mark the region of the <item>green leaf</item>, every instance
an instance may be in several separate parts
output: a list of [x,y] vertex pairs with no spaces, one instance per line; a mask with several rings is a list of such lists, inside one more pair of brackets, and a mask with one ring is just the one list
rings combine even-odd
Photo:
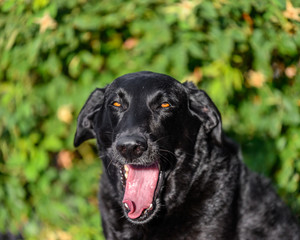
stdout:
[[92,14],[83,14],[76,16],[73,20],[73,25],[80,30],[98,30],[101,28],[103,20],[102,20],[100,16]]
[[299,53],[299,52],[293,38],[286,33],[283,32],[277,36],[277,44],[279,52],[284,55],[294,55]]
[[49,136],[45,137],[41,143],[41,145],[45,150],[52,151],[57,151],[61,149],[63,145],[62,144],[61,140],[55,135],[47,135]]

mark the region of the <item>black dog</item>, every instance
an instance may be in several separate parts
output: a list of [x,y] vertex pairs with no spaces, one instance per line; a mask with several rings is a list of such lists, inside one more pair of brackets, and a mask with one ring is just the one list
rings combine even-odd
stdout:
[[288,209],[275,193],[269,181],[248,170],[241,160],[238,146],[223,134],[220,113],[206,93],[198,89],[191,83],[181,84],[169,76],[150,72],[139,72],[122,76],[103,89],[96,89],[89,97],[79,115],[74,145],[77,146],[87,139],[96,138],[99,147],[105,170],[101,178],[99,202],[104,233],[107,239],[194,239],[214,240],[223,239],[230,240],[239,239],[252,240],[263,239],[278,240],[289,239],[300,240],[299,225]]

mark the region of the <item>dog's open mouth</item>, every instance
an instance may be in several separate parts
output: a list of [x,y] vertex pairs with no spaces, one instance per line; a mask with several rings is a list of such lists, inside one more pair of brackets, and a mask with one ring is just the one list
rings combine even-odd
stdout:
[[159,186],[160,178],[160,169],[158,163],[155,163],[149,166],[128,165],[124,165],[124,169],[121,170],[122,176],[122,181],[125,188],[124,196],[122,202],[126,210],[128,217],[133,220],[143,220],[147,218],[154,210],[155,206],[155,199],[157,195]]

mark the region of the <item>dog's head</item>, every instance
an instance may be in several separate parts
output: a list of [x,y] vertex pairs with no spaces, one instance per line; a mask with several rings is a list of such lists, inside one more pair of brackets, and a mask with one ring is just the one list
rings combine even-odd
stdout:
[[216,145],[222,145],[222,134],[220,114],[206,93],[198,89],[191,83],[182,84],[167,75],[149,72],[139,72],[121,76],[105,88],[94,90],[83,107],[79,115],[74,145],[78,146],[87,139],[96,138],[105,168],[109,170],[109,178],[117,193],[121,205],[128,220],[136,224],[147,222],[157,213],[167,191],[172,191],[163,186],[172,186],[168,182],[179,175],[171,174],[178,164],[178,151],[192,157],[195,153],[195,144],[200,128],[204,130],[206,137]]

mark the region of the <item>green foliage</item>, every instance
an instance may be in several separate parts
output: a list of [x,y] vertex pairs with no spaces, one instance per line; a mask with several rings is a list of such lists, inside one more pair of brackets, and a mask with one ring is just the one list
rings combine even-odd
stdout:
[[282,196],[290,205],[296,214],[300,215],[300,113],[300,77],[299,70],[300,30],[300,17],[292,13],[294,8],[300,8],[299,3],[280,0],[257,1],[249,0],[239,2],[231,0],[198,0],[178,2],[172,0],[122,1],[118,0],[90,1],[83,0],[53,1],[45,0],[23,1],[5,0],[0,3],[0,183],[0,230],[22,231],[27,239],[102,239],[96,197],[101,164],[97,157],[94,143],[85,143],[76,150],[72,145],[76,123],[75,119],[88,95],[96,87],[103,87],[118,76],[129,72],[148,70],[166,73],[182,81],[191,80],[207,91],[222,113],[224,129],[242,145],[245,160],[249,167],[271,178]]

